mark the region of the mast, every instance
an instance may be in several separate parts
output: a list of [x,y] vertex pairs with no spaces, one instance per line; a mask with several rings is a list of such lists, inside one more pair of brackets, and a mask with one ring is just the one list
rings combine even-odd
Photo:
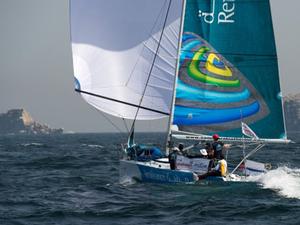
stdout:
[[180,25],[180,29],[178,43],[178,49],[176,66],[175,79],[173,87],[173,93],[172,97],[171,108],[170,106],[171,112],[169,117],[168,126],[168,132],[166,144],[166,153],[168,154],[170,149],[172,146],[172,138],[171,129],[173,118],[174,108],[176,96],[176,90],[177,80],[179,72],[179,62],[180,58],[181,46],[183,30],[184,20],[186,4],[186,0],[183,0],[182,5],[182,9]]
[[144,89],[140,100],[138,106],[133,122],[130,130],[129,137],[127,138],[132,139],[133,142],[134,140],[134,132],[135,122],[137,118],[139,111],[139,110],[141,107],[142,101],[147,89],[147,86],[149,82],[153,68],[154,68],[155,61],[157,57],[161,42],[164,32],[166,24],[168,18],[169,12],[171,6],[172,0],[169,0],[168,7],[167,5],[167,10],[163,25],[161,33],[156,50],[151,66]]

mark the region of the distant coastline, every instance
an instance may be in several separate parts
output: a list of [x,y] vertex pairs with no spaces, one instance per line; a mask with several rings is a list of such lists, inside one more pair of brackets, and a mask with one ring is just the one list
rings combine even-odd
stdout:
[[295,95],[288,95],[283,98],[284,100],[284,110],[286,126],[288,136],[298,136],[300,132],[300,93],[299,93]]
[[[5,112],[0,112],[0,135],[31,134],[32,135],[39,134],[60,134],[64,133],[69,134],[73,134],[76,132],[66,132],[61,128],[50,128],[48,125],[35,121],[25,109],[12,109]],[[283,97],[284,112],[285,116],[285,121],[288,137],[294,136],[296,137],[300,136],[300,93],[293,95],[288,95]],[[148,132],[139,132],[142,133],[150,133]]]
[[12,109],[10,110],[9,110],[5,113],[1,113],[0,116],[0,134],[4,135],[7,134],[13,135],[16,134],[60,134],[64,133],[62,128],[55,129],[51,128],[47,125],[39,123],[40,122],[35,121],[25,109]]

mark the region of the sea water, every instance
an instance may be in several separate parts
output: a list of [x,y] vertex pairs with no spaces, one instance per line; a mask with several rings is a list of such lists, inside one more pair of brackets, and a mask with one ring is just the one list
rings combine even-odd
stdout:
[[[119,183],[119,163],[120,143],[125,141],[124,137],[114,134],[66,134],[55,136],[0,136],[0,225],[22,224],[26,225],[57,224],[83,225],[104,224],[242,224],[300,224],[300,144],[280,145],[266,147],[255,155],[254,160],[271,163],[274,169],[261,176],[249,178],[248,182],[235,182],[222,184],[212,184],[202,183],[195,185],[188,184],[172,185],[165,185],[131,182]],[[162,146],[165,139],[163,134],[141,134],[137,137],[140,142]],[[228,157],[233,157],[237,163],[243,152],[237,148],[232,148],[229,153]]]

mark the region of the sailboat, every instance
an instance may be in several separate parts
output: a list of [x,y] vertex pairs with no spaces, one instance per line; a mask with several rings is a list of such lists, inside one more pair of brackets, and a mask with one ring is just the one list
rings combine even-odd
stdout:
[[[120,160],[120,176],[148,182],[169,183],[193,183],[198,181],[198,175],[206,172],[210,160],[196,157],[192,158],[184,155],[177,156],[176,169],[170,167],[169,153],[174,150],[176,141],[189,141],[194,142],[184,150],[212,141],[212,135],[216,133],[224,143],[243,144],[243,156],[239,163],[233,166],[226,177],[217,177],[223,181],[231,181],[238,172],[246,176],[267,172],[266,164],[250,160],[251,156],[267,144],[276,144],[289,143],[285,128],[274,34],[269,0],[252,1],[234,0],[112,0],[108,1],[90,0],[70,0],[70,17],[75,89],[90,105],[103,112],[122,119],[133,121],[129,131],[127,144],[121,147],[126,156]],[[154,120],[169,117],[165,154],[154,146],[144,147],[134,139],[135,124],[141,120]],[[255,147],[246,154],[245,150],[248,145]]]

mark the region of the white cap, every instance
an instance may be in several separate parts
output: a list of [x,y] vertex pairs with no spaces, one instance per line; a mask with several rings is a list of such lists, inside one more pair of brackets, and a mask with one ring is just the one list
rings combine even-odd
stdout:
[[202,155],[207,156],[208,155],[206,149],[201,149],[200,152]]
[[176,151],[180,151],[178,147],[175,147],[171,150]]

